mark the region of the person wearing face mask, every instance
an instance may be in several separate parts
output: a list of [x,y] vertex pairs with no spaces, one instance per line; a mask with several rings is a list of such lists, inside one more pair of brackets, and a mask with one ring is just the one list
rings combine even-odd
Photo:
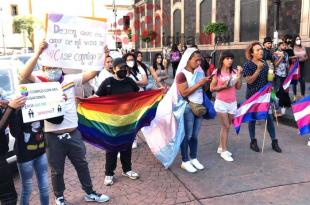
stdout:
[[124,55],[123,58],[126,62],[126,63],[129,68],[129,77],[133,79],[139,87],[141,92],[145,90],[145,87],[148,83],[147,75],[144,69],[140,66],[138,66],[137,62],[136,62],[134,54],[130,53],[128,53]]
[[64,168],[66,156],[68,157],[74,166],[83,189],[86,193],[83,200],[88,201],[105,202],[109,200],[109,197],[105,195],[96,193],[93,189],[92,181],[90,175],[88,164],[86,160],[86,148],[80,133],[77,128],[78,126],[78,118],[76,109],[75,92],[75,87],[89,81],[97,75],[97,71],[91,71],[83,73],[64,75],[61,68],[45,66],[41,75],[33,75],[32,72],[40,55],[47,46],[47,42],[42,42],[39,47],[39,48],[20,71],[19,75],[20,81],[28,80],[35,83],[46,82],[59,82],[67,99],[64,105],[64,116],[44,120],[44,134],[47,144],[47,154],[48,160],[51,170],[51,177],[52,185],[55,196],[55,201],[56,205],[66,205],[67,203],[64,197],[65,184],[64,179]]
[[101,83],[106,79],[113,76],[112,71],[112,66],[113,60],[111,56],[107,55],[105,58],[105,60],[104,67],[96,77],[92,80],[91,79],[91,84],[93,87],[95,92],[97,91]]
[[298,58],[300,67],[299,70],[299,74],[297,79],[293,80],[292,84],[293,84],[294,101],[298,100],[297,99],[297,85],[298,81],[300,83],[300,87],[301,97],[302,99],[305,95],[305,78],[304,80],[305,72],[305,63],[308,59],[308,55],[304,46],[302,46],[301,41],[301,39],[299,35],[298,35],[294,37],[294,45],[293,47],[294,55]]
[[[125,60],[121,58],[116,58],[113,63],[113,70],[114,76],[108,78],[102,82],[94,96],[99,97],[103,96],[107,96],[121,94],[133,92],[137,92],[140,90],[138,86],[135,81],[131,77],[127,77],[128,73],[128,67]],[[122,166],[123,172],[122,174],[134,180],[139,178],[138,173],[134,172],[131,167],[132,144],[128,144],[125,149],[120,151],[120,158]],[[114,152],[106,152],[105,178],[104,183],[106,186],[110,186],[113,184],[113,180],[114,172],[116,168],[117,164],[117,159],[118,151]]]

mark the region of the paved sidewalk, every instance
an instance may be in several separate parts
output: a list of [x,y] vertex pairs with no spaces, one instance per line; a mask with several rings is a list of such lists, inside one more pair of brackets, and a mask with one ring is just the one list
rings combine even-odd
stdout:
[[[252,152],[249,148],[249,142],[246,124],[242,126],[240,135],[236,136],[234,130],[230,131],[229,149],[233,154],[235,162],[227,162],[221,159],[216,152],[218,144],[219,126],[217,120],[204,121],[200,134],[199,153],[199,160],[206,165],[206,169],[192,175],[180,169],[180,156],[178,156],[171,168],[166,171],[154,157],[145,143],[139,138],[139,148],[133,151],[133,169],[141,175],[141,179],[134,181],[121,176],[120,162],[118,161],[115,184],[109,188],[103,184],[104,178],[104,167],[105,159],[103,151],[87,144],[87,157],[95,190],[101,193],[105,193],[111,196],[111,201],[105,204],[131,205],[166,204],[182,204],[186,205],[203,204],[221,205],[230,204],[279,204],[306,205],[310,203],[310,196],[309,192],[310,184],[310,162],[309,157],[310,147],[306,147],[306,139],[298,136],[296,129],[283,125],[277,127],[279,143],[283,150],[281,155],[271,150],[269,137],[267,136],[266,145],[264,154]],[[65,171],[65,178],[66,186],[65,197],[73,205],[95,204],[83,202],[83,192],[72,164],[67,160]],[[30,204],[39,204],[38,189],[34,180],[34,188]],[[257,127],[257,138],[261,147],[264,127],[263,123]],[[20,192],[18,175],[14,180],[19,194]],[[54,204],[54,196],[50,193],[51,204]]]

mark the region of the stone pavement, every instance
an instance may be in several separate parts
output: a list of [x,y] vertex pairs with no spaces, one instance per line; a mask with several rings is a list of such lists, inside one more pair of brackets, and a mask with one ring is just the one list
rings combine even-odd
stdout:
[[[101,193],[105,193],[111,196],[111,201],[105,204],[129,205],[176,204],[188,205],[201,204],[223,205],[230,204],[280,204],[305,205],[310,204],[310,162],[309,157],[310,147],[305,146],[307,139],[298,136],[296,129],[280,124],[277,128],[277,134],[283,153],[279,154],[271,150],[270,140],[267,135],[264,154],[252,152],[249,148],[249,142],[247,130],[247,126],[243,125],[239,136],[236,136],[234,130],[230,131],[229,149],[233,154],[235,162],[227,162],[222,160],[216,152],[220,127],[217,120],[204,121],[200,134],[199,153],[199,160],[206,165],[206,169],[194,174],[187,173],[180,168],[180,156],[177,157],[173,165],[167,170],[156,160],[143,140],[139,137],[139,147],[133,151],[133,169],[142,176],[139,180],[133,181],[121,175],[121,168],[119,160],[116,175],[116,180],[113,186],[107,187],[103,184],[105,156],[103,151],[87,144],[87,157],[95,190]],[[95,204],[83,202],[83,192],[72,164],[67,160],[65,171],[65,180],[66,186],[65,197],[71,204],[78,205]],[[30,204],[35,205],[39,204],[38,190],[34,179],[34,187]],[[262,122],[257,128],[257,138],[261,147],[264,126]],[[15,184],[20,194],[19,177],[15,176]],[[51,204],[54,204],[54,198],[51,191],[50,196]]]

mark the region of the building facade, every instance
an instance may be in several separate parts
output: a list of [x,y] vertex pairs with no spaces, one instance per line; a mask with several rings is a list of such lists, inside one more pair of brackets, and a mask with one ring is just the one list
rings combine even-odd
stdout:
[[[173,43],[194,44],[198,45],[198,48],[208,53],[214,49],[214,39],[211,35],[206,35],[203,31],[205,25],[212,22],[222,22],[226,24],[228,29],[226,33],[221,35],[218,50],[233,49],[236,56],[237,63],[242,63],[244,60],[244,50],[249,43],[253,41],[262,41],[267,36],[273,37],[274,29],[274,0],[135,0],[134,11],[134,25],[135,34],[139,37],[145,29],[152,29],[156,31],[158,35],[154,42],[147,45],[140,38],[136,38],[134,43],[136,48],[144,51],[147,49],[153,52],[157,52],[161,51],[163,46],[168,46]],[[310,46],[310,0],[280,0],[279,17],[279,27],[278,32],[280,36],[287,34],[300,34],[303,43],[308,49]],[[310,80],[310,69],[306,72],[307,80]]]

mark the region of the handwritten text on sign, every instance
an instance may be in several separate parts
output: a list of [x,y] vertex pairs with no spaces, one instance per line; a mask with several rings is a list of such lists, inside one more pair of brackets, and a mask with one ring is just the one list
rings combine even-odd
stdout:
[[63,109],[64,103],[64,98],[62,89],[60,83],[56,82],[50,82],[48,83],[41,83],[25,84],[19,85],[19,90],[21,95],[27,97],[26,103],[22,110],[23,119],[24,123],[41,120],[60,116],[65,114]]
[[98,20],[80,17],[67,16],[58,14],[47,14],[48,21],[47,28],[46,41],[48,44],[48,48],[43,51],[42,58],[42,65],[56,67],[86,70],[101,70],[104,63],[104,47],[106,44],[106,34],[107,26],[105,21]]

